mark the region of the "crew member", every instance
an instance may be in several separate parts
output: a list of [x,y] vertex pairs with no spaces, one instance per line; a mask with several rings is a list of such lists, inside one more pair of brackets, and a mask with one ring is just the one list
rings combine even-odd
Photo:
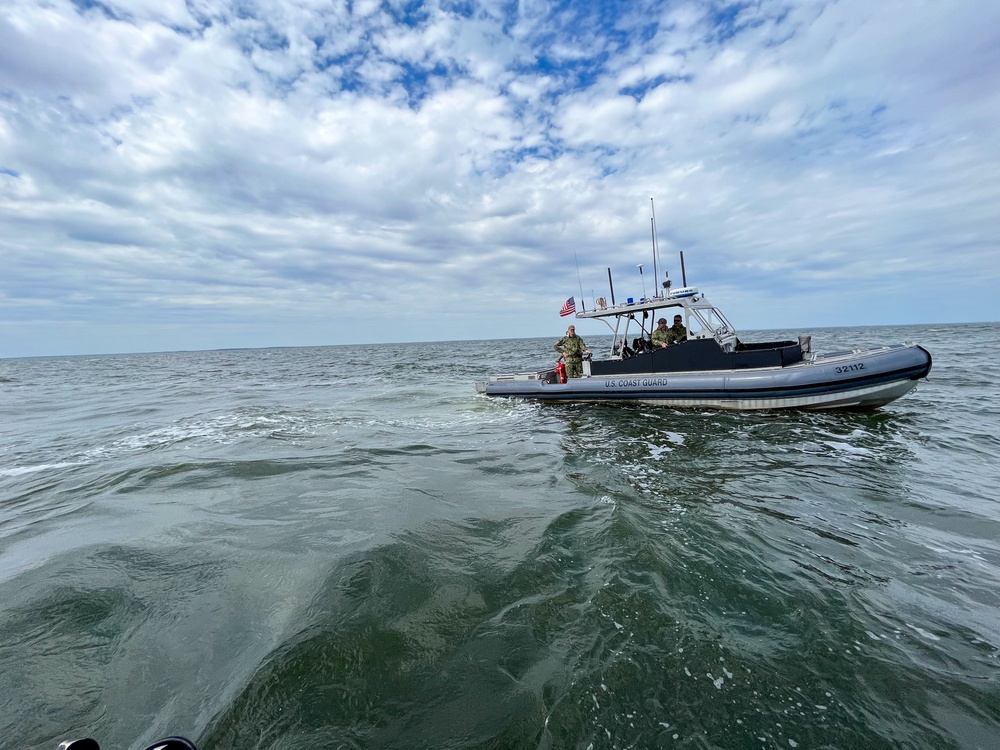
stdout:
[[668,330],[670,336],[668,344],[677,344],[687,341],[687,332],[683,324],[682,315],[678,314],[673,317],[673,324]]
[[583,354],[590,354],[585,343],[575,332],[575,326],[569,325],[565,336],[555,343],[554,348],[560,355],[556,361],[565,360],[567,373],[567,377],[572,378],[582,377],[582,364]]
[[667,328],[667,322],[665,318],[661,318],[657,321],[658,325],[657,328],[652,334],[651,339],[653,348],[663,348],[669,345],[671,337],[670,329]]

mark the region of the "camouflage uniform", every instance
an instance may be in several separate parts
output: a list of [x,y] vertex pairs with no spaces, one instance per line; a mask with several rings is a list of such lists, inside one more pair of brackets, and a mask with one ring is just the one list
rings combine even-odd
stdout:
[[656,349],[661,348],[664,344],[669,345],[672,341],[671,329],[661,329],[658,327],[652,334],[651,340],[653,348]]
[[683,324],[678,322],[667,329],[668,340],[667,341],[668,345],[687,341],[687,332]]
[[560,339],[554,346],[555,350],[562,355],[566,363],[567,377],[572,378],[577,378],[582,376],[582,362],[583,354],[587,347],[582,338],[575,334],[571,335],[567,335]]

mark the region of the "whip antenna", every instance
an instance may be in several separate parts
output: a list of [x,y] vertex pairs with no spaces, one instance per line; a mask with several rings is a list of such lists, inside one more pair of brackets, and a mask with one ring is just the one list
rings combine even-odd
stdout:
[[574,248],[574,256],[578,278],[578,282],[580,291],[581,309],[585,311],[585,301],[581,278],[580,275],[579,263],[576,250]]
[[655,218],[655,209],[652,196],[650,199],[651,205],[651,222],[652,244],[654,267],[654,278],[655,284],[659,285],[658,272],[658,260],[659,252]]
[[654,268],[654,285],[658,280],[658,274],[656,260],[656,239],[654,219],[651,216],[651,237]]

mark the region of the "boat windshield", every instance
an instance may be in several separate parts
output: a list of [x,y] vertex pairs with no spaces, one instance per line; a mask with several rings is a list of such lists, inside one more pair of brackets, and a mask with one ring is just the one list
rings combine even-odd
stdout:
[[695,309],[691,310],[692,314],[688,321],[689,336],[695,336],[701,333],[705,335],[720,336],[735,333],[728,321],[715,307]]
[[[682,317],[689,338],[716,338],[723,347],[731,345],[737,333],[722,313],[703,297],[690,295],[676,301],[670,300],[662,306],[649,305],[645,310],[614,311],[610,314],[587,316],[600,318],[613,332],[611,352],[611,358],[629,357],[647,350],[652,346],[650,339],[656,327],[655,320],[662,317],[669,319],[675,312]],[[613,315],[614,325],[609,320]]]

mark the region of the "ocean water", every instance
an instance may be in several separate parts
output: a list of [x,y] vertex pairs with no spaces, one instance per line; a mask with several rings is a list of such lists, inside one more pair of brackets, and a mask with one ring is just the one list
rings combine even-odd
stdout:
[[930,378],[902,400],[869,413],[728,413],[645,407],[521,403],[476,395],[472,382],[489,373],[552,362],[549,339],[0,360],[0,748],[55,748],[61,740],[92,735],[106,748],[140,748],[164,734],[184,734],[205,750],[265,748],[935,748],[1000,747],[1000,405],[995,347],[1000,324],[811,330],[815,351],[915,340],[935,356]]

